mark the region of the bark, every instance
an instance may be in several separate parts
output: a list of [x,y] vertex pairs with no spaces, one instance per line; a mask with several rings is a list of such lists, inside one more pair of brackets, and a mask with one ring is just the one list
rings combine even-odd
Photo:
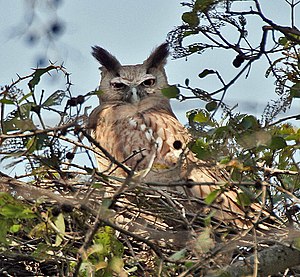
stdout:
[[[287,268],[291,268],[300,265],[300,251],[296,249],[291,246],[279,245],[275,245],[270,247],[259,252],[257,256],[258,260],[258,269],[257,276],[261,276],[263,277],[284,272]],[[232,277],[249,276],[255,276],[254,268],[255,266],[255,255],[253,255],[243,261],[237,262],[229,266],[220,274],[214,275],[215,276],[228,276]]]

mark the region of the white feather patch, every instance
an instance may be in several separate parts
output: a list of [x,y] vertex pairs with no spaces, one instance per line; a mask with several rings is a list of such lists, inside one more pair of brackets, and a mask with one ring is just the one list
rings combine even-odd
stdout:
[[144,131],[146,130],[147,126],[145,124],[141,124],[140,127],[141,130]]
[[179,158],[182,153],[182,150],[180,149],[178,150],[173,150],[172,153],[176,158]]
[[161,137],[157,137],[156,142],[155,140],[156,144],[157,152],[160,152],[162,148],[163,142],[162,138]]
[[137,127],[137,123],[131,116],[129,119],[129,125],[130,125],[136,128]]
[[153,141],[153,133],[152,129],[147,129],[145,133],[146,137],[150,142]]

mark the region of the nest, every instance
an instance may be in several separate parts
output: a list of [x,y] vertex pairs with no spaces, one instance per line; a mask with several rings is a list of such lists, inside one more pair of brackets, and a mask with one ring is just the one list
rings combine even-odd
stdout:
[[[214,210],[220,206],[207,205],[203,199],[189,197],[175,190],[165,191],[156,186],[141,183],[110,181],[101,177],[92,176],[79,179],[47,180],[25,183],[6,176],[1,176],[1,190],[12,195],[15,200],[34,211],[35,216],[22,223],[23,228],[15,232],[7,231],[7,239],[1,252],[0,271],[5,276],[83,276],[83,270],[92,271],[98,276],[160,276],[205,276],[218,271],[226,266],[253,256],[254,253],[281,241],[286,237],[286,232],[279,227],[280,223],[270,223],[270,217],[265,222],[265,229],[261,229],[262,219],[259,224],[253,224],[246,229],[236,225],[236,221],[222,221],[214,217]],[[63,218],[63,228],[59,222],[58,218]],[[117,265],[112,263],[117,261]]]

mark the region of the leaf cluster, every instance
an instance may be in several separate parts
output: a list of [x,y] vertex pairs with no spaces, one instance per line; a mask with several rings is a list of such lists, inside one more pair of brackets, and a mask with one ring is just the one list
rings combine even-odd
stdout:
[[[244,75],[248,77],[251,73],[254,63],[264,59],[269,65],[266,69],[265,77],[275,78],[275,91],[279,98],[268,103],[262,116],[266,125],[275,120],[278,115],[287,111],[293,102],[297,102],[299,97],[299,72],[300,59],[299,55],[300,33],[295,25],[294,17],[296,13],[296,7],[299,3],[286,3],[290,11],[292,20],[291,25],[283,26],[266,17],[262,11],[263,4],[256,0],[250,1],[250,8],[236,11],[235,9],[241,1],[226,1],[200,0],[198,1],[183,2],[182,5],[186,6],[191,10],[183,13],[182,18],[183,24],[177,27],[168,34],[168,40],[174,51],[172,57],[177,58],[189,57],[196,54],[213,56],[214,52],[222,51],[226,69],[232,66],[239,71],[228,81],[224,80],[223,76],[225,72],[207,67],[198,75],[200,79],[212,74],[216,77],[220,87],[214,91],[208,92],[200,88],[192,88],[188,85],[182,87],[192,92],[196,98],[209,102],[215,100],[221,105],[225,96],[230,93],[230,88]],[[262,28],[250,28],[252,20],[260,20]],[[182,97],[184,101],[193,97]],[[259,33],[260,39],[256,40]],[[228,65],[225,57],[227,57]]]

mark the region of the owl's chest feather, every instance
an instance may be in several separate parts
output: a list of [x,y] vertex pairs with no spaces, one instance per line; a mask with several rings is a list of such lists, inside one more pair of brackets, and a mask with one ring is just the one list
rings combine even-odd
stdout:
[[[137,166],[138,170],[146,168],[153,159],[156,165],[170,167],[177,163],[179,157],[187,142],[188,135],[185,129],[171,113],[164,109],[152,108],[141,110],[131,106],[122,106],[106,107],[98,114],[98,123],[95,132],[96,137],[103,147],[104,147],[120,161],[124,161],[129,166],[133,167]],[[183,146],[179,149],[174,149],[174,141],[179,141]]]

